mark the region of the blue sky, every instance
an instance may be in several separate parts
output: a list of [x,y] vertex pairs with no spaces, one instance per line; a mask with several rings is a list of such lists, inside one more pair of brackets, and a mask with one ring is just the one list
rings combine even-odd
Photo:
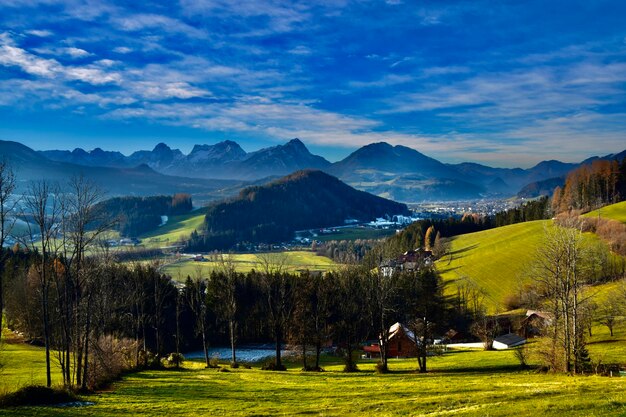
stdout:
[[195,143],[213,143],[225,139],[237,140],[248,152],[299,137],[315,152],[335,161],[367,143],[382,141],[405,145],[447,162],[474,161],[494,166],[529,166],[546,158],[573,161],[626,149],[626,1],[450,1],[329,1],[185,0],[166,2],[108,2],[96,0],[0,0],[0,139],[19,141],[37,149],[101,148],[126,152],[151,148],[161,140],[188,153]]

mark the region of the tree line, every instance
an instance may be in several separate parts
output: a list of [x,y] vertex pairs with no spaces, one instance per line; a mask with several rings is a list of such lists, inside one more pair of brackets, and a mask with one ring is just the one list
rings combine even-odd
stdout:
[[555,188],[553,195],[551,207],[553,212],[558,213],[574,210],[587,211],[609,204],[619,202],[626,198],[626,158],[620,162],[616,160],[597,160],[579,167],[568,174],[564,186]]

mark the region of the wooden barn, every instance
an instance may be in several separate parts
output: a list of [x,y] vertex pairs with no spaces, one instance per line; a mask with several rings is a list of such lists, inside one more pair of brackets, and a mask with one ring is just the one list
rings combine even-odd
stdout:
[[[389,328],[389,338],[388,357],[394,357],[398,358],[403,357],[413,357],[417,356],[417,351],[414,333],[404,325],[400,323],[396,323]],[[376,358],[380,357],[380,345],[376,343],[363,347],[366,357],[371,358]]]

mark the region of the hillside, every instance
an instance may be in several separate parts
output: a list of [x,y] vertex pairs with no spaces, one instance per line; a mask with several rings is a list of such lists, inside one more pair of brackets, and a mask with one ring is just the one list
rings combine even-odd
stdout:
[[622,201],[622,202],[606,206],[600,209],[589,212],[584,215],[586,217],[598,217],[598,216],[618,221],[626,224],[626,201]]
[[139,236],[144,246],[149,247],[158,247],[169,246],[178,243],[182,240],[187,240],[194,230],[199,230],[203,227],[205,215],[203,210],[199,209],[183,215],[173,216],[169,218],[167,224]]
[[346,219],[370,220],[380,216],[409,213],[406,205],[387,200],[352,188],[334,177],[320,171],[300,171],[265,185],[246,188],[236,198],[210,206],[207,211],[204,234],[194,239],[191,247],[205,249],[228,248],[240,242],[268,243],[290,240],[296,230],[342,225]]
[[[491,312],[502,311],[506,310],[505,302],[507,297],[516,293],[520,284],[525,281],[528,269],[542,244],[545,228],[551,227],[552,220],[541,220],[521,223],[453,237],[451,244],[451,251],[449,256],[445,256],[436,263],[437,268],[447,284],[446,293],[450,295],[456,294],[456,289],[460,286],[468,285],[484,291],[486,305]],[[585,238],[594,241],[598,241],[598,237],[593,234],[585,234]],[[594,291],[602,292],[602,286],[594,287]]]
[[450,256],[445,256],[436,263],[444,281],[448,283],[446,290],[448,294],[456,294],[456,287],[467,284],[484,290],[486,296],[485,303],[493,310],[505,311],[504,302],[506,297],[516,292],[519,282],[524,279],[526,268],[532,261],[542,241],[544,228],[549,227],[551,220],[526,222],[458,236],[452,239]]

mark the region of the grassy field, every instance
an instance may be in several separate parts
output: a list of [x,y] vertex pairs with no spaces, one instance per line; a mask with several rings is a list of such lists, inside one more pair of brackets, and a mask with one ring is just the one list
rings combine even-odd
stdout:
[[173,216],[169,219],[167,224],[143,235],[139,236],[144,246],[149,247],[158,247],[169,246],[175,244],[184,238],[188,238],[191,233],[195,230],[200,229],[204,221],[205,213],[201,210],[178,216]]
[[390,361],[391,374],[379,375],[373,372],[374,362],[360,363],[361,372],[350,374],[341,373],[341,365],[335,361],[327,362],[323,373],[302,373],[294,363],[287,372],[275,372],[241,369],[219,372],[214,369],[204,369],[200,363],[186,363],[184,370],[148,371],[127,375],[108,390],[85,398],[96,405],[78,408],[33,407],[5,410],[6,415],[50,416],[88,415],[93,416],[132,415],[138,416],[207,415],[240,416],[311,415],[339,416],[362,415],[393,416],[486,416],[617,416],[626,414],[626,378],[611,378],[594,376],[576,377],[521,371],[512,351],[488,352],[478,351],[454,351],[430,360],[431,373],[415,374],[416,360],[403,359]]
[[[521,223],[454,237],[451,243],[451,253],[435,263],[446,285],[445,294],[455,295],[457,286],[468,284],[484,291],[485,303],[491,313],[506,311],[505,301],[506,297],[516,293],[521,283],[527,280],[527,270],[539,252],[544,236],[545,227],[551,227],[551,220],[545,220]],[[614,289],[615,283],[589,288],[600,301],[606,298]],[[585,233],[585,239],[598,240],[597,235]]]
[[618,203],[604,207],[600,209],[590,212],[584,215],[586,217],[595,217],[599,216],[619,221],[626,224],[626,201],[622,202]]
[[[319,256],[312,252],[304,251],[287,251],[269,255],[269,259],[273,262],[284,262],[284,270],[293,271],[307,270],[314,271],[328,271],[337,268],[337,264],[327,257]],[[164,267],[163,271],[171,276],[175,279],[185,279],[189,275],[193,277],[197,272],[199,267],[203,274],[208,274],[211,270],[221,268],[221,262],[214,260],[208,255],[208,261],[202,262],[197,262],[187,259],[182,259],[171,263]],[[253,269],[263,269],[264,263],[263,258],[267,259],[268,254],[261,254],[236,254],[230,255],[235,267],[238,272],[248,272]]]
[[455,293],[455,285],[468,283],[484,290],[486,295],[485,303],[489,305],[493,310],[505,311],[504,300],[506,296],[515,292],[520,281],[524,279],[527,265],[531,263],[543,239],[544,228],[549,226],[550,220],[521,223],[459,236],[453,239],[451,243],[451,254],[438,261],[436,265],[447,285],[447,294]]
[[[45,385],[46,381],[45,368],[45,354],[42,348],[33,346],[23,343],[11,332],[5,329],[2,342],[0,346],[0,393],[11,392],[23,386],[36,384]],[[58,384],[62,383],[62,376],[53,356],[52,357],[52,378],[53,384]]]
[[351,227],[339,229],[337,233],[318,235],[315,239],[320,241],[343,240],[372,239],[381,239],[395,234],[395,229],[377,229],[361,227]]

